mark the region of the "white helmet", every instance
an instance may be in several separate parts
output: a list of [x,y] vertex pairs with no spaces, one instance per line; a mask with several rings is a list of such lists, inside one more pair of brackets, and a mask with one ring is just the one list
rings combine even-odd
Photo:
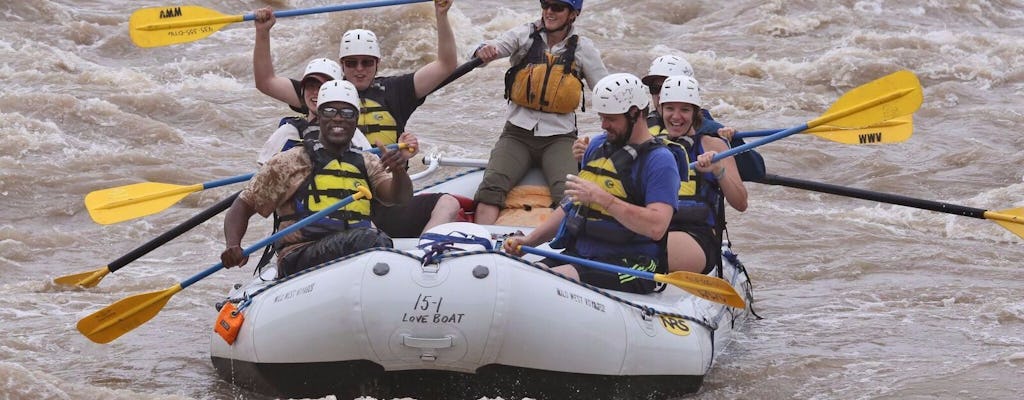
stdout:
[[363,55],[375,57],[379,59],[381,57],[379,43],[375,34],[371,31],[363,29],[356,29],[345,32],[342,37],[340,46],[339,59],[349,56],[358,55]]
[[303,80],[313,74],[320,74],[328,77],[327,81],[341,79],[342,74],[340,65],[335,61],[325,58],[319,58],[311,61],[307,64],[303,77]]
[[692,66],[682,57],[671,55],[666,55],[657,58],[653,61],[646,76],[642,78],[643,84],[650,85],[652,80],[658,77],[666,77],[680,75],[693,76],[694,72]]
[[318,108],[323,105],[330,102],[342,102],[347,103],[353,106],[358,110],[360,107],[360,100],[358,92],[351,82],[339,80],[333,80],[323,84],[320,89],[318,96]]
[[625,114],[632,105],[644,110],[650,103],[650,98],[639,78],[631,74],[625,73],[617,73],[606,76],[595,85],[593,92],[593,108],[596,112],[606,114]]
[[679,75],[668,77],[664,82],[661,89],[660,98],[660,103],[678,102],[691,104],[697,107],[701,107],[701,101],[699,93],[699,86],[697,80],[690,76]]

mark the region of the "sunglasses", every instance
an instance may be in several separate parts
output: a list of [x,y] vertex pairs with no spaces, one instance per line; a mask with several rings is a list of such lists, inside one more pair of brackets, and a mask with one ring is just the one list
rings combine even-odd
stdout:
[[558,3],[552,3],[541,0],[540,5],[543,10],[550,10],[556,13],[560,13],[567,10],[568,6],[564,4]]
[[354,109],[349,108],[321,107],[318,112],[319,116],[328,119],[334,118],[340,115],[342,119],[349,120],[355,119],[358,115],[358,111]]
[[660,84],[656,85],[653,84],[648,86],[650,94],[655,95],[661,94],[660,93],[661,89],[661,85]]
[[361,59],[346,59],[341,61],[345,67],[353,69],[359,67],[360,65],[364,68],[370,68],[376,65],[377,60],[373,58],[365,58]]

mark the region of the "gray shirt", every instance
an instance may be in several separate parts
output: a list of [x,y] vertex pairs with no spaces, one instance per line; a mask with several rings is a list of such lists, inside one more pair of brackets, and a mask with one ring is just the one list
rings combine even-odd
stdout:
[[[577,130],[575,112],[564,114],[558,114],[529,109],[510,102],[508,106],[507,121],[521,128],[533,131],[535,136],[548,136],[571,133]],[[527,23],[506,32],[494,39],[484,42],[484,45],[494,45],[500,57],[510,57],[511,65],[516,65],[527,55],[532,43],[530,36],[533,32],[533,24]],[[589,88],[608,74],[607,70],[601,59],[600,53],[589,38],[579,36],[575,59],[582,73],[584,80]],[[549,47],[551,54],[559,55],[565,52],[568,38],[575,34],[575,25],[566,34],[566,39]],[[547,36],[546,32],[541,32],[541,37],[547,42]]]

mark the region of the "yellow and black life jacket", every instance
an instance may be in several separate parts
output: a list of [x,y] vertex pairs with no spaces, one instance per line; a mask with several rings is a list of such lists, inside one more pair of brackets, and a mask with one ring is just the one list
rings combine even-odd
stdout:
[[[671,228],[676,229],[684,229],[688,227],[712,227],[717,237],[721,238],[721,234],[724,229],[724,196],[719,185],[712,173],[702,173],[694,169],[688,169],[689,183],[682,182],[678,207],[673,217]],[[681,136],[677,138],[670,138],[663,132],[658,138],[667,143],[673,143],[669,147],[677,161],[680,171],[699,155],[704,152],[702,141],[703,133],[692,136]],[[685,192],[681,189],[685,186],[690,186],[694,190]],[[717,137],[717,133],[710,136]]]
[[681,136],[677,138],[671,138],[664,134],[655,137],[666,145],[675,158],[682,178],[685,170],[686,177],[681,182],[676,211],[671,221],[671,228],[676,229],[684,229],[688,227],[714,227],[715,219],[713,213],[714,207],[704,195],[708,194],[708,190],[700,191],[708,185],[703,175],[694,168],[689,168],[691,156],[694,152],[694,142],[692,138],[687,136]]
[[371,145],[375,146],[378,141],[385,146],[391,144],[397,143],[399,135],[397,121],[388,109],[378,102],[374,100],[361,96],[361,103],[359,119],[357,123],[360,130],[365,136]]
[[[340,155],[335,155],[322,147],[315,148],[319,142],[312,140],[303,140],[303,146],[313,163],[312,173],[294,195],[295,214],[280,217],[281,221],[300,220],[326,208],[347,197],[358,192],[357,188],[361,186],[370,186],[366,167],[362,154],[349,150]],[[364,198],[355,201],[319,220],[308,225],[300,230],[304,241],[316,240],[332,233],[356,227],[370,226],[371,202]],[[275,244],[282,246],[290,243]]]
[[[610,194],[629,203],[642,207],[646,207],[645,194],[646,188],[637,183],[633,173],[634,169],[642,170],[646,154],[655,149],[664,146],[661,141],[651,140],[636,146],[628,145],[618,148],[607,142],[595,149],[590,161],[583,167],[579,174],[580,178],[594,183]],[[620,223],[598,204],[585,205],[576,203],[568,215],[566,227],[568,233],[577,237],[584,236],[594,240],[617,244],[633,243],[638,244],[656,242],[649,238],[635,233]]]
[[556,56],[548,51],[547,46],[540,34],[541,29],[534,24],[534,30],[531,34],[532,44],[527,54],[522,60],[507,71],[505,77],[505,98],[520,106],[539,111],[561,114],[570,113],[580,106],[583,93],[582,73],[574,59],[579,39],[577,35],[569,36],[564,53]]

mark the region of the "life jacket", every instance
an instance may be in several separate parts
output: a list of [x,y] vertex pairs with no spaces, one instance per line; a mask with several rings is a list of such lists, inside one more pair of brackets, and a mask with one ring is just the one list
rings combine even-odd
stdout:
[[[639,184],[633,174],[634,168],[641,170],[649,152],[664,145],[659,140],[651,140],[637,146],[629,145],[617,148],[607,142],[595,149],[592,158],[582,169],[579,174],[580,178],[594,183],[612,195],[629,203],[642,207],[646,207],[645,188]],[[597,204],[586,205],[574,203],[572,208],[567,215],[566,230],[569,235],[615,244],[648,244],[656,241],[632,231],[613,218],[604,208]]]
[[[712,172],[701,173],[695,170],[697,186],[696,197],[710,208],[705,224],[713,228],[715,233],[716,237],[720,239],[725,228],[725,221],[724,217],[725,207],[725,198],[717,178],[715,178]],[[690,159],[696,160],[697,155],[705,153],[702,142],[703,136],[709,136],[722,140],[717,134],[708,134],[698,133],[691,138],[693,144],[688,153]]]
[[692,138],[684,136],[673,139],[668,137],[665,133],[655,138],[665,144],[675,158],[680,172],[687,171],[686,179],[681,181],[676,210],[671,221],[671,226],[676,229],[690,227],[713,227],[714,219],[708,218],[713,214],[714,206],[698,194],[699,189],[706,185],[702,174],[698,173],[695,168],[689,168],[691,158],[690,155],[693,151],[694,144]]
[[[312,140],[305,140],[302,145],[313,164],[312,173],[293,195],[295,210],[294,214],[279,217],[282,222],[302,219],[322,210],[351,195],[358,192],[357,188],[361,186],[369,186],[368,175],[362,154],[349,150],[340,155],[333,155],[323,147],[315,148],[319,142]],[[300,230],[303,242],[316,240],[332,233],[356,227],[370,227],[370,217],[371,201],[364,198],[355,201],[321,219],[306,226]],[[279,249],[292,243],[284,243],[280,241],[274,245]]]
[[518,105],[531,109],[549,113],[566,114],[574,111],[581,103],[583,92],[582,74],[575,60],[575,55],[579,38],[575,35],[569,36],[564,53],[557,56],[549,52],[546,44],[540,34],[542,29],[533,24],[534,30],[530,36],[532,43],[527,55],[517,64],[511,67],[505,74],[505,98]]
[[361,101],[360,113],[357,125],[360,130],[373,146],[378,140],[384,145],[397,143],[399,135],[397,120],[386,107],[377,101],[367,97],[372,95],[371,91],[383,91],[383,87],[377,82],[375,82],[367,91],[367,93],[360,93],[360,103]]
[[279,127],[286,124],[292,125],[295,128],[299,135],[300,140],[294,140],[290,139],[286,141],[283,147],[280,151],[283,152],[302,143],[303,140],[318,140],[319,136],[320,128],[318,124],[313,124],[304,118],[300,117],[285,117],[280,120]]

